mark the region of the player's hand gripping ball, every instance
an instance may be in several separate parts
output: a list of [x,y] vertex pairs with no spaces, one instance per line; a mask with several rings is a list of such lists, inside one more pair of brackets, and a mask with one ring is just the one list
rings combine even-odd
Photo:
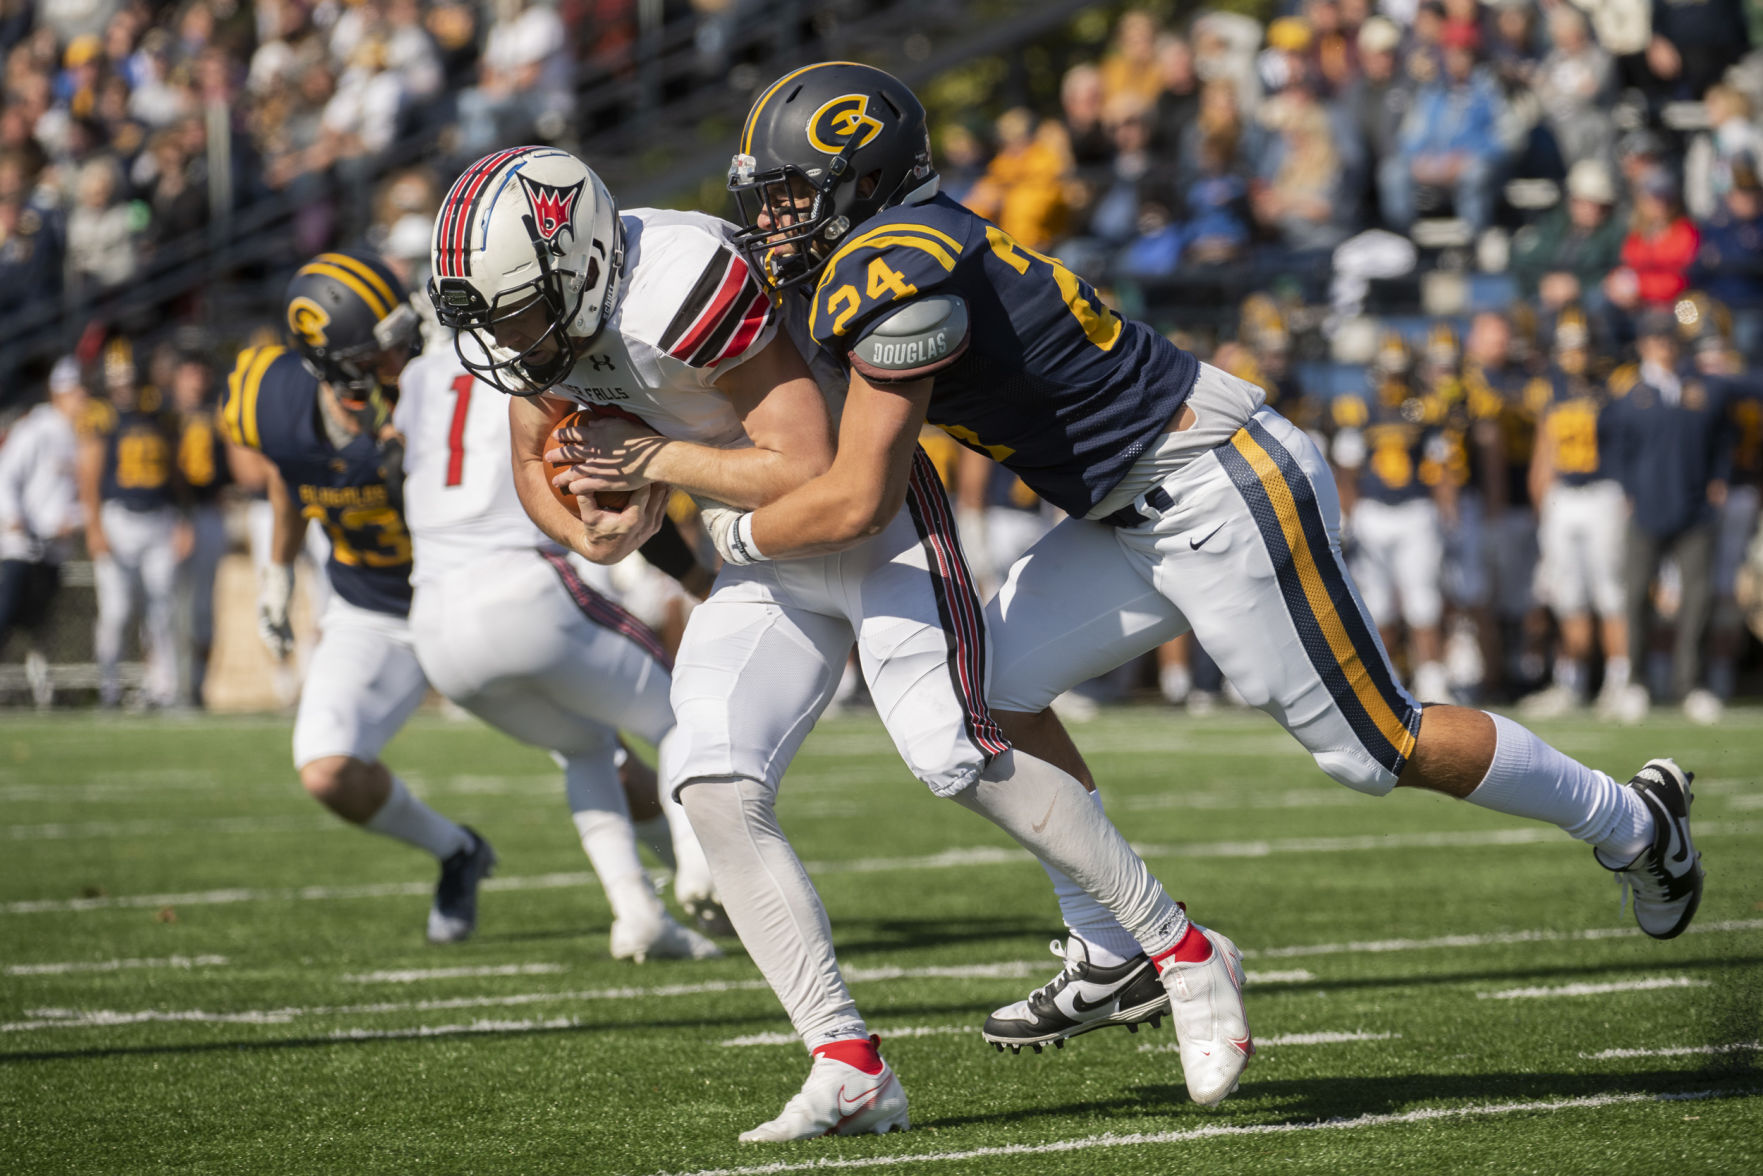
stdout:
[[[546,451],[568,445],[556,436],[560,430],[584,424],[597,417],[620,416],[642,423],[640,418],[611,407],[582,408],[562,418],[553,427],[546,443]],[[628,507],[633,497],[633,491],[597,491],[592,496],[600,510],[621,511]],[[561,504],[573,514],[578,510],[577,497],[552,482],[551,488],[554,495]],[[553,478],[571,468],[574,462],[549,462],[550,474]]]

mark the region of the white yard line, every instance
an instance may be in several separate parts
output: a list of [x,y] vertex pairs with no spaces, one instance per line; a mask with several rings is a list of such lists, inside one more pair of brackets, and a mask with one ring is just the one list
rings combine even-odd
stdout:
[[17,841],[100,839],[121,837],[136,838],[167,834],[213,833],[240,834],[303,832],[336,828],[337,818],[317,815],[277,817],[239,817],[172,820],[150,819],[123,821],[100,821],[0,826],[0,837]]
[[[965,1034],[977,1037],[980,1031],[976,1026],[970,1025],[871,1027],[885,1039]],[[719,1041],[718,1045],[725,1048],[763,1046],[800,1045],[801,1039],[793,1033],[771,1032],[736,1037]]]
[[1755,1088],[1693,1090],[1660,1094],[1615,1093],[1566,1099],[1420,1108],[1411,1111],[1296,1123],[1217,1125],[1167,1132],[1098,1135],[1033,1144],[1016,1144],[942,1152],[922,1151],[844,1159],[825,1158],[657,1174],[661,1176],[774,1176],[791,1172],[915,1166],[933,1163],[987,1158],[1076,1153],[1100,1149],[1174,1144],[1216,1138],[1347,1130],[1519,1113],[1543,1114],[1649,1102],[1670,1103],[1756,1095]]
[[1708,1055],[1717,1055],[1735,1052],[1747,1052],[1763,1050],[1763,1042],[1752,1041],[1712,1045],[1664,1047],[1658,1048],[1620,1048],[1591,1053],[1581,1052],[1579,1057],[1590,1060],[1601,1060]]
[[[1243,950],[1245,958],[1273,959],[1338,954],[1366,954],[1399,953],[1435,949],[1469,948],[1526,943],[1593,941],[1642,937],[1640,929],[1632,926],[1571,931],[1545,931],[1541,930],[1399,939],[1354,941]],[[1738,933],[1763,930],[1763,919],[1747,919],[1691,925],[1686,934]]]
[[1557,986],[1522,987],[1475,994],[1478,999],[1542,999],[1562,997],[1575,997],[1662,989],[1711,987],[1712,981],[1695,979],[1685,976],[1594,983],[1579,983]]
[[358,983],[411,983],[454,978],[518,976],[557,974],[567,970],[567,966],[559,963],[528,963],[510,965],[393,970],[387,970],[341,976],[344,981]]
[[202,955],[191,957],[174,955],[162,958],[121,959],[9,965],[0,970],[0,974],[11,976],[57,975],[75,973],[101,973],[129,969],[152,968],[176,968],[185,969],[223,966],[229,963],[227,957],[216,955]]
[[[1398,1033],[1344,1032],[1324,1032],[1299,1033],[1255,1038],[1253,1043],[1257,1049],[1280,1046],[1305,1046],[1399,1039],[1402,1035]],[[1146,1044],[1138,1047],[1138,1053],[1162,1053],[1179,1052],[1179,1044]]]

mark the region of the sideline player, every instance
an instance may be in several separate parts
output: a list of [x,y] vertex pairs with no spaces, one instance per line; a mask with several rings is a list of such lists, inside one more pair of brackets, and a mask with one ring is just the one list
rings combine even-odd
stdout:
[[[612,908],[611,953],[614,958],[713,958],[722,955],[714,942],[670,917],[642,865],[618,764],[620,727],[663,749],[674,724],[669,701],[671,663],[655,634],[583,579],[562,548],[533,526],[518,501],[510,468],[507,401],[463,369],[450,351],[436,350],[414,360],[404,369],[393,423],[404,440],[404,515],[415,549],[410,625],[416,654],[430,684],[477,716],[520,741],[550,750],[564,772],[566,795],[579,838]],[[715,919],[710,873],[683,810],[668,797],[662,800],[673,836],[676,895],[689,912]]]
[[122,703],[120,661],[129,624],[140,612],[146,670],[141,700],[146,706],[167,707],[176,703],[175,579],[178,560],[190,544],[190,529],[180,512],[187,492],[175,464],[177,422],[164,408],[159,389],[139,386],[131,344],[118,337],[104,346],[103,373],[108,398],[90,415],[79,455],[80,496],[86,509],[86,543],[95,565],[98,611],[95,629],[95,649],[100,671],[100,705],[110,709]]
[[[1154,950],[1173,949],[1189,929],[1185,917],[1069,775],[1004,743],[983,703],[987,651],[980,603],[954,535],[953,513],[929,464],[907,437],[900,453],[911,473],[863,543],[823,560],[725,570],[688,623],[674,674],[675,732],[662,776],[691,816],[731,919],[815,1059],[804,1086],[777,1118],[741,1135],[754,1142],[906,1128],[907,1098],[853,1002],[835,961],[826,913],[773,812],[784,769],[829,700],[855,638],[871,693],[907,766],[937,794],[957,798],[1093,889]],[[431,293],[467,367],[516,398],[511,403],[517,487],[530,516],[550,535],[599,563],[620,559],[659,519],[669,482],[715,501],[751,508],[828,467],[832,433],[821,391],[758,277],[732,245],[733,227],[708,216],[641,209],[621,216],[599,178],[566,152],[530,146],[484,157],[455,182],[436,222]],[[618,405],[676,440],[657,446],[631,504],[616,513],[583,496],[579,517],[557,503],[543,453],[549,428],[573,404]],[[1203,1007],[1209,1045],[1216,988],[1236,990],[1242,973],[1222,963],[1193,976],[1183,1007]],[[1222,1064],[1190,1079],[1203,1102],[1223,1098],[1241,1071],[1217,1050]],[[1231,1026],[1247,1047],[1247,1029],[1238,1018]]]
[[[1282,722],[1336,781],[1375,796],[1402,785],[1440,791],[1498,811],[1551,822],[1594,847],[1598,862],[1632,890],[1641,929],[1667,939],[1687,927],[1702,893],[1702,870],[1688,838],[1689,777],[1668,759],[1650,760],[1626,786],[1563,755],[1514,722],[1473,709],[1420,705],[1399,685],[1340,559],[1338,496],[1324,460],[1309,436],[1264,405],[1261,389],[1197,361],[1141,324],[1119,318],[1075,275],[936,192],[922,107],[908,88],[884,72],[852,63],[824,63],[793,71],[763,92],[747,118],[729,179],[748,221],[741,240],[775,287],[808,290],[813,338],[852,367],[835,460],[826,473],[732,524],[729,548],[747,562],[840,549],[862,539],[896,504],[911,471],[911,441],[926,418],[997,458],[1068,516],[1018,563],[988,611],[998,654],[991,701],[1015,728],[1046,721],[1046,706],[1063,691],[1191,628],[1246,698]],[[615,422],[596,427],[596,444],[609,451],[631,428]],[[1078,899],[1063,904],[1068,921],[1089,917]]]
[[422,701],[428,685],[414,652],[409,626],[411,541],[396,501],[384,445],[398,375],[417,347],[417,318],[400,283],[382,261],[363,252],[323,252],[296,271],[283,302],[288,348],[264,345],[240,352],[221,410],[221,426],[231,444],[260,455],[274,513],[274,534],[259,605],[259,631],[279,662],[294,643],[288,617],[294,570],[309,518],[320,522],[331,540],[326,573],[332,591],[300,698],[293,736],[294,762],[306,792],[346,821],[429,852],[442,867],[426,929],[430,943],[465,940],[475,928],[477,890],[497,859],[484,838],[431,809],[379,761],[379,753]]

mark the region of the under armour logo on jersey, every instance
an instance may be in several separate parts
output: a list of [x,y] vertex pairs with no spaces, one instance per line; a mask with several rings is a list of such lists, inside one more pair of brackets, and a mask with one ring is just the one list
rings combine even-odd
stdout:
[[585,179],[567,188],[544,184],[528,179],[526,175],[517,173],[532,213],[533,225],[540,238],[555,245],[555,239],[561,230],[571,224],[574,208],[585,184]]
[[868,94],[852,93],[833,98],[818,108],[808,121],[807,138],[814,148],[827,154],[837,155],[851,139],[856,139],[856,147],[864,147],[881,132],[884,124],[867,113]]
[[615,368],[613,358],[591,353],[586,357],[594,370],[611,370]]

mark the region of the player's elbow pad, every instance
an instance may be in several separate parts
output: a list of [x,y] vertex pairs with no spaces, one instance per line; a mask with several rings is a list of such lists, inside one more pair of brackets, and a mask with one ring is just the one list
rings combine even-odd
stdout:
[[871,384],[901,383],[926,378],[956,362],[966,350],[969,340],[969,315],[964,299],[951,293],[935,293],[914,299],[871,326],[849,351],[851,366]]

